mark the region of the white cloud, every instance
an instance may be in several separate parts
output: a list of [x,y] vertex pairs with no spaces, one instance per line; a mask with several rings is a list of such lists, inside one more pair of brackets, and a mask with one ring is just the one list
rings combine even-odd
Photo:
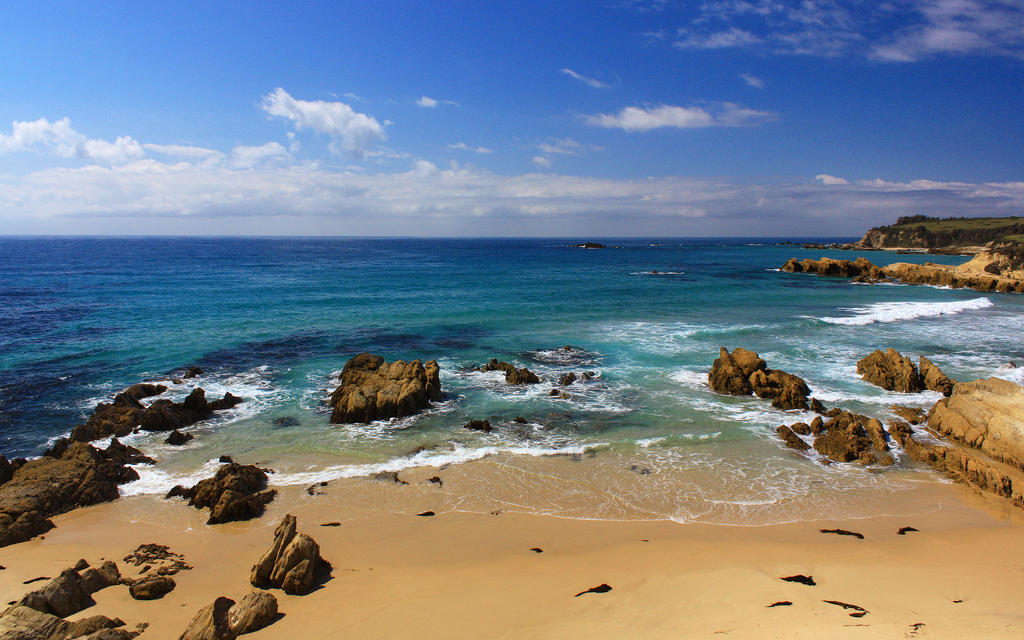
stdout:
[[448,145],[448,149],[470,151],[481,154],[491,154],[495,152],[492,149],[484,147],[472,147],[463,142],[459,142],[457,143]]
[[839,177],[832,176],[827,174],[820,174],[816,176],[815,175],[815,179],[824,185],[848,185],[849,181],[843,178]]
[[142,146],[131,136],[118,136],[114,142],[98,139],[91,139],[73,129],[69,118],[65,117],[52,123],[43,117],[33,121],[16,121],[12,123],[12,131],[10,135],[0,133],[0,153],[31,152],[48,152],[64,158],[74,158],[111,164],[116,164],[138,159],[145,155]]
[[549,157],[539,155],[532,157],[531,162],[535,164],[549,169],[552,165],[552,161]]
[[198,161],[214,161],[222,159],[224,155],[222,152],[212,149],[197,146],[183,145],[167,145],[147,143],[141,145],[148,152],[162,155]]
[[889,180],[827,185],[820,180],[788,183],[753,184],[675,176],[628,180],[566,176],[542,171],[509,177],[455,166],[443,170],[424,160],[414,162],[411,170],[398,173],[363,173],[294,166],[235,169],[226,164],[212,167],[185,163],[168,164],[146,159],[122,165],[48,169],[21,176],[0,175],[0,233],[52,228],[56,217],[67,233],[179,233],[183,232],[309,234],[323,233],[403,235],[570,235],[601,232],[607,235],[736,235],[739,228],[747,235],[805,235],[811,229],[820,234],[854,235],[873,225],[891,223],[900,215],[970,216],[1015,214],[1024,208],[1024,182],[978,183],[926,180],[897,181]]
[[585,123],[593,126],[643,132],[661,128],[702,128],[714,126],[748,126],[775,119],[777,115],[771,112],[754,110],[731,103],[723,103],[712,112],[702,107],[684,107],[669,105],[661,105],[649,108],[627,107],[616,114],[598,114],[584,117]]
[[237,168],[248,169],[261,166],[271,166],[289,162],[292,158],[291,153],[280,144],[276,142],[268,142],[258,146],[248,146],[240,145],[235,147],[230,154],[231,165]]
[[570,138],[556,138],[537,145],[538,149],[545,153],[550,154],[573,155],[579,152],[583,147],[580,143]]
[[417,99],[415,102],[418,106],[425,108],[434,108],[442,104],[455,106],[459,106],[458,102],[450,100],[441,100],[432,98],[424,95]]
[[346,152],[360,158],[378,142],[386,139],[383,126],[373,117],[353,110],[349,105],[342,102],[313,101],[297,100],[282,88],[278,88],[263,97],[263,109],[269,114],[291,120],[297,129],[308,129],[331,138],[330,148],[333,153]]
[[807,0],[799,2],[780,2],[776,0],[705,0],[696,7],[694,17],[678,30],[673,45],[682,49],[701,49],[746,48],[760,53],[808,55],[828,57],[858,55],[891,62],[910,62],[936,56],[987,55],[1024,59],[1024,3],[1019,0],[900,0],[867,4],[850,0]]
[[744,82],[747,86],[758,89],[762,89],[766,86],[764,80],[758,77],[748,73],[742,73],[738,75]]
[[569,68],[562,68],[561,73],[581,82],[593,88],[603,89],[609,87],[609,84],[600,80],[582,75]]

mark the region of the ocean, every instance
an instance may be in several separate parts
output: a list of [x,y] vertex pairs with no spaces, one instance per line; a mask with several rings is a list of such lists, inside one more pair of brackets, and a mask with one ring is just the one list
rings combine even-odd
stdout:
[[[807,250],[771,239],[582,239],[606,243],[610,249],[576,249],[562,239],[145,238],[0,238],[0,451],[8,457],[35,456],[123,388],[144,380],[165,380],[175,400],[201,385],[210,397],[230,391],[247,401],[189,429],[196,438],[181,448],[162,444],[166,434],[136,434],[123,439],[160,461],[155,467],[139,467],[141,480],[121,487],[123,495],[154,494],[211,475],[222,454],[274,468],[271,485],[286,486],[424,467],[460,474],[474,489],[458,505],[468,511],[488,505],[571,517],[749,524],[791,521],[812,510],[821,517],[855,517],[883,512],[888,499],[941,479],[900,455],[889,469],[833,464],[787,449],[775,435],[776,426],[812,419],[811,413],[775,411],[765,400],[720,396],[707,387],[707,373],[721,346],[754,349],[773,367],[802,376],[820,401],[887,420],[894,403],[929,408],[940,395],[888,393],[859,379],[855,362],[878,347],[926,355],[956,380],[1001,376],[1023,384],[1024,347],[1024,298],[1007,294],[888,284],[870,285],[777,270],[790,257],[868,258],[879,265],[897,261],[959,263],[964,257]],[[365,350],[388,359],[438,359],[445,399],[419,416],[364,425],[330,425],[326,399],[347,359]],[[501,374],[470,371],[493,357],[531,368],[543,379],[540,385],[508,386]],[[593,371],[594,378],[567,386],[568,398],[548,397],[559,375]],[[489,434],[463,429],[469,419],[489,419],[496,428]],[[190,365],[203,367],[200,378],[173,382]],[[850,239],[786,238],[799,242]]]

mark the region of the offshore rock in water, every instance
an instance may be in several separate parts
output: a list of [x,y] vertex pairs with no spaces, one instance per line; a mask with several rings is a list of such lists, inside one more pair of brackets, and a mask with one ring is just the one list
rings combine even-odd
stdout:
[[885,273],[878,267],[865,258],[861,257],[853,261],[842,259],[838,260],[824,257],[818,260],[808,258],[802,261],[792,258],[781,267],[783,271],[795,273],[815,273],[819,275],[845,277],[862,279],[862,281],[879,281],[887,279]]
[[408,362],[397,360],[388,364],[381,357],[367,353],[362,353],[347,361],[341,375],[341,383],[331,395],[330,403],[333,408],[331,423],[370,422],[376,420],[409,416],[427,408],[441,397],[439,367],[435,359],[423,364],[419,359]]
[[59,455],[49,455],[27,462],[16,470],[11,479],[0,487],[0,547],[27,540],[54,527],[47,518],[80,507],[117,499],[119,495],[117,485],[137,480],[140,475],[127,464],[154,463],[139,451],[113,440],[105,451],[80,442],[70,443],[65,439],[54,446],[60,451]]
[[205,397],[205,391],[201,388],[196,388],[180,403],[175,403],[167,399],[156,400],[146,410],[141,425],[142,429],[148,431],[169,431],[190,425],[210,417],[216,411],[232,408],[244,400],[228,392],[222,398],[209,403]]
[[783,371],[768,369],[764,360],[759,357],[757,353],[738,347],[732,353],[720,346],[720,356],[714,362],[709,375],[709,384],[714,391],[725,394],[742,396],[754,394],[759,397],[772,400],[772,406],[783,410],[808,408],[808,398],[810,391],[803,379]]
[[207,524],[214,524],[251,519],[262,515],[266,504],[272,501],[276,494],[276,490],[266,490],[267,476],[264,470],[252,465],[242,465],[232,462],[220,468],[214,477],[202,480],[191,488],[185,488],[179,485],[171,489],[166,498],[179,496],[189,499],[189,505],[199,509],[209,507],[211,512]]
[[890,348],[884,351],[876,350],[858,362],[857,371],[865,380],[882,388],[888,390],[906,393],[915,393],[926,389],[939,392],[948,397],[952,393],[955,382],[943,373],[940,369],[924,356],[919,356],[920,371],[909,358]]
[[499,362],[496,358],[492,358],[486,365],[473,369],[481,372],[500,371],[504,371],[506,383],[514,385],[527,384],[535,384],[540,382],[539,377],[527,368],[517,368],[513,365],[504,361]]

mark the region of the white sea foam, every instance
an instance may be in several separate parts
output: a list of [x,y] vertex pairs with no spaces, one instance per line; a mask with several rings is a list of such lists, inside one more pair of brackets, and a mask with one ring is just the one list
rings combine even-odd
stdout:
[[660,437],[655,437],[635,440],[635,444],[640,447],[647,448],[655,444],[662,442],[666,440],[667,436],[658,436]]
[[705,390],[709,389],[708,380],[708,373],[705,371],[698,371],[688,368],[684,368],[672,372],[669,376],[672,380],[678,382],[695,389]]
[[218,459],[213,458],[191,473],[174,475],[156,466],[143,464],[130,466],[140,474],[138,480],[119,486],[120,496],[127,496],[153,494],[164,494],[176,485],[191,486],[206,478],[213,476],[221,465]]
[[853,311],[857,315],[840,317],[821,317],[815,319],[831,324],[853,326],[861,326],[879,322],[884,323],[947,315],[955,315],[965,311],[982,309],[994,306],[990,299],[985,297],[948,302],[892,302],[878,303],[862,307],[852,307],[843,310]]

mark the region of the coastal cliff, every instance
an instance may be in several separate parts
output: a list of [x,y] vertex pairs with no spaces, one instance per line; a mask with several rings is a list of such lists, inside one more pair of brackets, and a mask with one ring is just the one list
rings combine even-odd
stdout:
[[987,246],[1020,245],[1024,234],[1024,217],[986,218],[934,218],[922,215],[900,217],[894,225],[886,225],[872,228],[855,244],[862,248],[879,249],[925,249],[935,253],[979,253]]

